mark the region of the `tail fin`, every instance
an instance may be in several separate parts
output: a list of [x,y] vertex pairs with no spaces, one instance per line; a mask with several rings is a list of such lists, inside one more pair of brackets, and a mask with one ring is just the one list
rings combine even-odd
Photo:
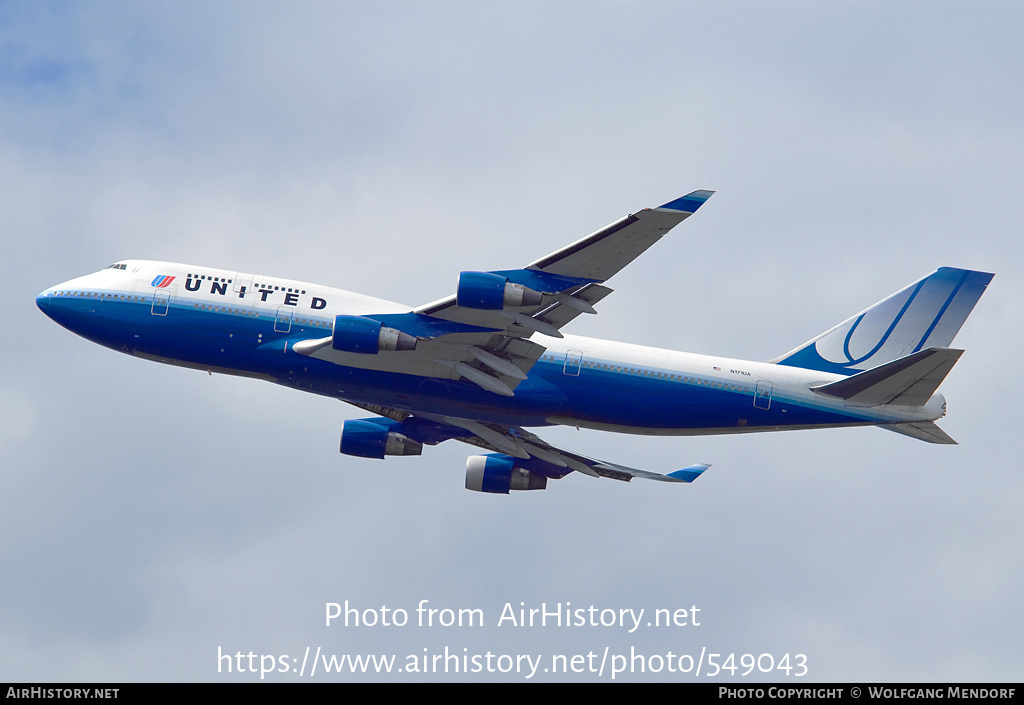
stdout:
[[994,276],[990,273],[943,267],[788,353],[770,362],[838,374],[850,375],[871,369],[928,348],[949,346]]

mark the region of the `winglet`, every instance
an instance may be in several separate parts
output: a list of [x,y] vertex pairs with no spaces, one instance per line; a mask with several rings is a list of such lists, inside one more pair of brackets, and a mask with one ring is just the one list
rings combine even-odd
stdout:
[[701,475],[701,474],[711,466],[704,463],[692,465],[683,469],[668,473],[667,477],[671,478],[677,481],[686,482],[691,482]]
[[688,213],[693,213],[697,211],[699,207],[713,195],[715,191],[707,190],[697,190],[660,206],[661,209],[671,210]]

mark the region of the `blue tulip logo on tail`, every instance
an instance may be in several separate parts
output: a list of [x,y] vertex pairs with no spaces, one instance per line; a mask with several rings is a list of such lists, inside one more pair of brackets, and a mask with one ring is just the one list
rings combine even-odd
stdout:
[[949,346],[994,276],[990,273],[946,267],[942,267],[783,356],[772,361],[780,364],[846,375],[850,375],[876,367],[930,347],[944,348]]
[[168,287],[175,278],[175,276],[159,275],[151,282],[151,286],[157,288],[164,288]]

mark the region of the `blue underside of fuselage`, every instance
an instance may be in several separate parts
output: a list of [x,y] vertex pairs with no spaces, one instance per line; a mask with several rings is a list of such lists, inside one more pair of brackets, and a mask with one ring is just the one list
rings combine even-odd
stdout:
[[40,301],[40,308],[56,322],[87,339],[122,352],[196,368],[271,379],[278,384],[359,404],[370,404],[415,412],[521,426],[549,426],[551,417],[577,419],[584,422],[633,429],[686,429],[699,434],[701,429],[731,429],[753,431],[798,426],[863,424],[871,421],[797,404],[777,396],[767,410],[754,405],[751,392],[733,391],[585,366],[577,375],[565,374],[563,364],[540,359],[516,388],[513,398],[498,396],[464,380],[457,381],[342,366],[292,352],[293,343],[329,335],[329,329],[292,324],[287,332],[275,331],[274,316],[222,312],[170,305],[164,315],[154,315],[151,303],[55,296]]

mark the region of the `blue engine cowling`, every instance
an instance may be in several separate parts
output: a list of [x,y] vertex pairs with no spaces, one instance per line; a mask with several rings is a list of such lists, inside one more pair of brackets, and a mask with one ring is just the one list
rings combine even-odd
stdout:
[[414,350],[416,346],[416,338],[395,329],[384,326],[379,321],[361,316],[340,315],[336,317],[332,337],[332,348],[340,351],[365,354],[376,354],[381,351],[391,351]]
[[422,443],[411,439],[405,435],[373,421],[361,420],[349,420],[344,423],[340,443],[340,453],[361,457],[382,459],[387,455],[420,455],[422,451]]
[[539,306],[542,300],[541,294],[520,284],[510,283],[506,277],[494,273],[465,271],[460,274],[457,292],[457,302],[459,306],[470,308],[492,310],[500,310],[508,306]]
[[508,494],[512,490],[546,490],[547,476],[518,467],[515,458],[502,454],[490,454],[481,456],[472,456],[467,459],[466,482],[466,489],[480,492]]

